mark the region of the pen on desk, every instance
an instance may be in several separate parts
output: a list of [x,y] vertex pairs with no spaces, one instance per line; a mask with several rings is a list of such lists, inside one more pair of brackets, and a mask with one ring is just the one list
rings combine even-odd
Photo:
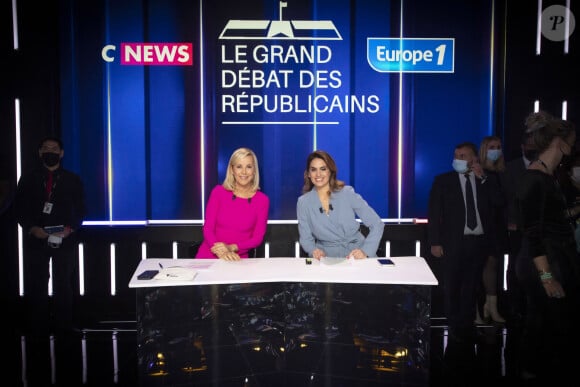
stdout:
[[160,263],[158,263],[159,267],[162,269],[163,269],[163,265]]

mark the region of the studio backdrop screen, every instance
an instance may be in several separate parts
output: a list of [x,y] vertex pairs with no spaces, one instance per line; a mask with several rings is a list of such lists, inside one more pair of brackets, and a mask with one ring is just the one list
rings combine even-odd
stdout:
[[455,145],[466,140],[478,144],[483,136],[492,134],[493,97],[492,2],[432,1],[270,0],[135,0],[113,1],[100,0],[89,2],[62,1],[61,58],[61,108],[63,138],[67,147],[66,165],[80,174],[86,184],[89,221],[114,221],[203,222],[205,204],[212,188],[223,181],[231,153],[238,147],[249,147],[258,155],[261,189],[271,199],[270,220],[296,220],[296,202],[302,187],[306,156],[315,149],[327,150],[338,163],[338,178],[353,186],[384,219],[425,217],[429,189],[435,175],[450,169]]

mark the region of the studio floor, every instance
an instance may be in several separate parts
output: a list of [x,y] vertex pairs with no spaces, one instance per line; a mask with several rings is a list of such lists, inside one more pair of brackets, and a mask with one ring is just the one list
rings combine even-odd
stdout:
[[[50,332],[48,327],[39,327],[30,333],[17,326],[10,328],[9,339],[4,348],[5,369],[3,373],[3,385],[10,386],[130,386],[267,386],[362,386],[379,386],[388,385],[415,386],[419,385],[440,386],[534,386],[533,381],[523,381],[517,374],[516,351],[521,329],[517,326],[491,324],[478,326],[475,343],[455,342],[447,335],[447,327],[444,319],[431,319],[430,335],[429,374],[428,381],[419,383],[413,380],[392,384],[387,377],[371,373],[366,377],[348,378],[341,372],[336,374],[300,375],[287,374],[268,377],[268,370],[260,369],[237,378],[221,378],[219,372],[204,367],[202,359],[192,361],[192,351],[182,354],[189,359],[172,358],[165,361],[188,363],[192,377],[190,381],[173,384],[171,376],[160,369],[157,375],[151,368],[148,375],[143,374],[144,366],[139,364],[136,323],[132,321],[100,321],[76,331],[63,334]],[[203,384],[195,377],[195,373],[205,374]]]

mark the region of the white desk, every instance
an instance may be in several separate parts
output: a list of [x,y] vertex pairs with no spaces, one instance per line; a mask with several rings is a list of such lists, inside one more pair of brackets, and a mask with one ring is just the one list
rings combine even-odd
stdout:
[[[282,282],[310,282],[372,284],[438,285],[438,282],[425,260],[420,257],[410,256],[408,257],[391,257],[396,265],[387,267],[379,265],[376,258],[371,258],[360,260],[352,260],[334,265],[327,265],[313,259],[311,264],[307,266],[305,258],[261,258],[245,259],[233,262],[216,259],[162,259],[152,258],[141,260],[129,283],[129,288],[139,288],[173,286],[180,286],[245,283]],[[164,268],[177,267],[190,268],[198,272],[193,280],[182,281],[174,279],[137,280],[137,275],[146,270],[160,270],[160,263]]]
[[[335,375],[339,380],[366,381],[370,378],[386,385],[428,386],[429,371],[429,336],[431,287],[439,283],[422,257],[391,257],[395,265],[390,267],[381,266],[375,258],[352,260],[330,265],[314,260],[308,265],[305,258],[258,258],[232,262],[214,259],[163,259],[151,258],[140,261],[128,285],[136,290],[139,372],[143,386],[176,385],[215,385],[222,381],[249,380],[252,385],[277,385],[282,380],[295,380],[288,385],[311,385],[313,379],[332,385],[327,375]],[[174,266],[196,270],[193,280],[167,279],[138,280],[136,276],[146,270],[160,270],[164,274]],[[161,383],[159,375],[165,375]]]

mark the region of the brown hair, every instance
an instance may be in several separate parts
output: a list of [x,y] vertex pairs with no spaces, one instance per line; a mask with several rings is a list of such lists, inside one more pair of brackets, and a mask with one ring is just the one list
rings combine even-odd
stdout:
[[[554,118],[534,128],[530,133],[537,148],[539,153],[541,153],[549,147],[554,138],[559,137],[566,141],[573,132],[575,132],[575,125],[570,121]],[[575,144],[570,144],[568,145],[572,146]]]
[[305,170],[304,171],[304,184],[302,190],[303,193],[309,192],[314,186],[308,175],[309,175],[310,164],[313,160],[317,158],[323,160],[328,168],[330,172],[329,185],[331,191],[337,191],[343,188],[345,184],[343,181],[337,179],[337,167],[335,162],[331,156],[326,152],[322,150],[316,150],[307,157]]

